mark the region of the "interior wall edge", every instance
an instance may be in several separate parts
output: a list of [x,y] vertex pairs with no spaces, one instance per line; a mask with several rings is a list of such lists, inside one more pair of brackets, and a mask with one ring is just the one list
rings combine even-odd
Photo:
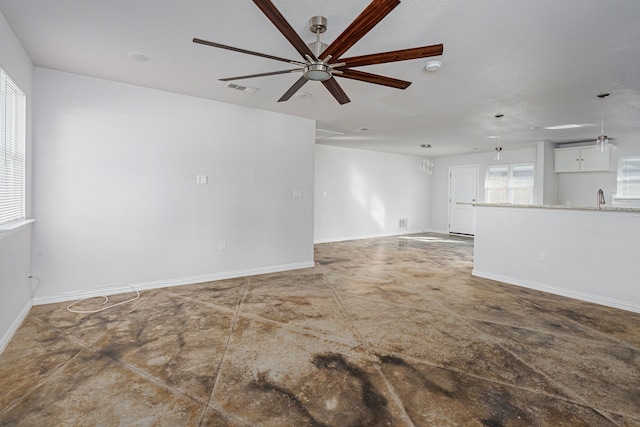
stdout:
[[32,299],[30,299],[15,319],[8,329],[4,334],[0,340],[0,355],[2,353],[28,315],[31,309],[34,304]]

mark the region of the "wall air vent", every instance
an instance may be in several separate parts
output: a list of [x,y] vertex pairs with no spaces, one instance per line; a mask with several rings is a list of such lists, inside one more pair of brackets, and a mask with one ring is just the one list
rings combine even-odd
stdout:
[[400,218],[398,224],[398,228],[401,229],[407,229],[408,227],[408,218]]
[[232,83],[226,83],[225,82],[224,87],[241,91],[249,93],[254,93],[258,91],[260,89],[254,87],[239,85]]

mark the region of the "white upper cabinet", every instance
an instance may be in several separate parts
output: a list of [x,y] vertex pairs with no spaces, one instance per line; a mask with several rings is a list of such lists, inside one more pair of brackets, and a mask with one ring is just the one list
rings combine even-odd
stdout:
[[610,143],[608,151],[601,152],[594,146],[579,147],[559,148],[555,149],[555,172],[559,173],[566,172],[582,172],[607,171],[611,171],[611,154],[614,148]]

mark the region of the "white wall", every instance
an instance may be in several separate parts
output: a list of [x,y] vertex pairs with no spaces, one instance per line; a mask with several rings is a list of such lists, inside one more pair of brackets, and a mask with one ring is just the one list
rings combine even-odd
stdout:
[[[449,166],[475,165],[479,165],[478,187],[479,186],[478,202],[484,202],[484,183],[487,167],[492,165],[503,164],[533,163],[536,171],[537,169],[537,152],[535,147],[522,149],[514,150],[503,150],[503,158],[499,161],[494,160],[494,153],[490,152],[476,153],[464,155],[444,157],[434,159],[434,172],[432,176],[431,187],[431,208],[430,215],[431,221],[430,228],[435,231],[448,234]],[[539,185],[536,181],[535,185]]]
[[559,195],[558,174],[554,173],[555,151],[554,153],[555,144],[547,141],[538,141],[537,146],[537,165],[539,166],[536,170],[536,199],[539,204],[550,206],[559,205]]
[[568,201],[573,206],[596,206],[597,202],[596,198],[598,189],[603,189],[607,205],[611,205],[611,194],[616,193],[617,181],[617,159],[621,156],[625,156],[640,155],[640,141],[631,141],[615,140],[616,150],[615,148],[613,155],[612,171],[608,172],[596,172],[562,173],[558,174],[559,188],[559,202],[562,206]]
[[[503,207],[483,207],[476,207],[476,233],[474,243],[474,263],[473,274],[479,276],[633,311],[640,312],[640,289],[638,282],[640,271],[638,244],[640,240],[640,213],[613,211]],[[544,260],[539,259],[542,251]]]
[[[35,68],[35,137],[34,210],[37,220],[34,229],[34,272],[44,280],[36,303],[63,298],[67,293],[88,292],[108,285],[129,283],[144,288],[313,265],[313,180],[315,123],[310,120],[46,69]],[[196,174],[208,175],[208,185],[196,185]],[[301,189],[302,198],[292,198],[293,189]],[[219,251],[220,241],[227,242],[227,252]]]
[[[31,290],[26,280],[26,271],[31,270],[31,225],[25,225],[13,231],[0,234],[0,353],[28,312],[31,305]],[[0,13],[0,64],[18,85],[26,95],[27,115],[26,142],[27,146],[26,195],[27,218],[31,216],[31,188],[32,116],[31,112],[32,94],[33,67],[31,62],[3,16]]]
[[[429,229],[430,176],[418,171],[419,157],[399,155],[317,144],[316,149],[315,182],[315,242],[335,241],[369,237],[421,232]],[[399,218],[408,218],[408,229],[398,229]],[[321,196],[324,191],[326,197]]]

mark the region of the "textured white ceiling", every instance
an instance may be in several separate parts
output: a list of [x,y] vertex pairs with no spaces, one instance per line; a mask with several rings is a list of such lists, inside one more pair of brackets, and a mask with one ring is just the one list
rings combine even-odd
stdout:
[[[236,81],[260,89],[255,95],[224,88],[217,78],[286,69],[288,64],[191,43],[193,37],[296,60],[300,56],[250,0],[130,0],[0,0],[0,9],[35,65],[315,119],[319,128],[343,133],[320,142],[331,144],[401,153],[420,154],[420,144],[431,143],[434,156],[468,152],[470,148],[492,151],[498,126],[494,115],[502,112],[502,136],[505,149],[529,146],[540,140],[563,141],[594,139],[600,132],[601,105],[597,93],[611,92],[605,103],[605,133],[618,140],[640,140],[640,0],[405,0],[345,55],[350,56],[443,43],[442,69],[436,73],[426,73],[423,68],[428,59],[377,65],[358,69],[414,82],[404,91],[346,79],[337,79],[353,102],[340,106],[319,82],[308,82],[302,89],[313,97],[295,97],[281,104],[276,100],[299,78],[299,74],[288,74]],[[271,0],[305,41],[310,42],[316,37],[308,30],[308,19],[315,15],[326,16],[330,27],[321,37],[328,44],[366,7],[370,0]],[[573,123],[591,126],[569,130],[547,130],[543,127]],[[137,50],[152,58],[146,63],[132,61],[127,54]],[[365,126],[369,132],[351,132]]]

